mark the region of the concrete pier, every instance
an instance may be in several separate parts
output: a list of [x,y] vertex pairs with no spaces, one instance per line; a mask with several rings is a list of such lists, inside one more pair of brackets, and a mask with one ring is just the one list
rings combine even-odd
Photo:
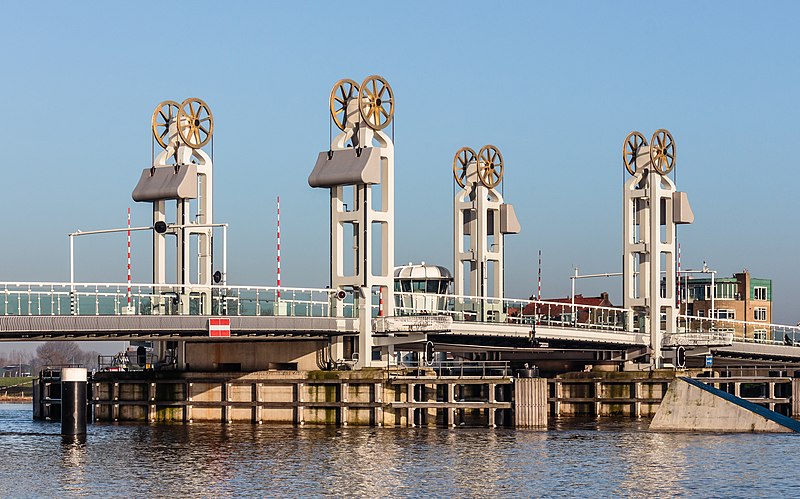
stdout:
[[800,423],[764,407],[713,387],[699,380],[685,377],[680,377],[672,382],[650,426],[651,430],[684,431],[747,432],[790,432],[800,430]]
[[187,422],[209,421],[307,425],[429,426],[514,426],[514,379],[509,376],[441,376],[417,370],[401,370],[366,369],[359,371],[264,371],[249,373],[180,373],[130,372],[97,373],[92,380],[94,410],[97,421]]

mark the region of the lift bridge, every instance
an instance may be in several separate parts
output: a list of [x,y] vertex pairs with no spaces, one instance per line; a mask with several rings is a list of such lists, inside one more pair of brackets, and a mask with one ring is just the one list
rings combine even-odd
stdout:
[[[677,191],[671,173],[675,164],[675,144],[669,131],[657,130],[649,142],[638,132],[630,132],[623,144],[623,163],[630,175],[623,188],[623,307],[609,307],[504,297],[504,236],[521,231],[513,207],[503,199],[504,161],[498,147],[462,148],[454,156],[454,293],[426,293],[421,306],[418,294],[394,287],[394,144],[385,129],[392,122],[395,96],[387,81],[372,75],[360,83],[346,78],[334,84],[330,97],[331,120],[340,131],[320,154],[308,181],[311,187],[330,190],[331,275],[329,288],[295,288],[228,285],[224,253],[221,271],[212,271],[212,229],[227,226],[212,221],[212,157],[202,149],[213,139],[213,115],[203,100],[163,101],[152,116],[153,141],[164,148],[142,172],[133,194],[134,201],[153,203],[153,225],[135,229],[153,232],[153,283],[78,283],[71,268],[71,282],[0,282],[0,341],[41,340],[143,340],[161,344],[210,341],[218,344],[314,341],[325,348],[334,364],[349,363],[356,368],[386,365],[400,352],[429,350],[523,361],[628,362],[658,368],[682,365],[682,354],[697,358],[709,355],[735,362],[800,362],[800,327],[680,315],[675,296],[675,226],[694,221],[686,194]],[[176,248],[176,282],[167,282],[167,246]],[[175,221],[167,221],[166,203],[176,202]],[[746,334],[756,329],[769,331],[767,338]],[[373,266],[372,255],[379,255],[380,265]],[[168,237],[175,237],[176,245],[167,245]]]

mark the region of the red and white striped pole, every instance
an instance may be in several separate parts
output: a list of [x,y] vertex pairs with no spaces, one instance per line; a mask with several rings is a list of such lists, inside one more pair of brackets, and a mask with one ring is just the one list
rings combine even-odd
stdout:
[[281,250],[280,219],[280,196],[277,196],[277,289],[277,298],[280,299],[281,295],[280,287],[281,287]]
[[537,297],[537,301],[541,301],[541,277],[542,257],[542,253],[541,248],[538,253],[538,278]]
[[129,207],[127,210],[127,278],[127,306],[130,307],[131,305],[131,210]]

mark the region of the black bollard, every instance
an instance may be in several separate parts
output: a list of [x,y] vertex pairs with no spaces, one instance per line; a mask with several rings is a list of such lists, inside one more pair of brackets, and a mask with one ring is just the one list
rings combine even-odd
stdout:
[[87,392],[87,370],[84,368],[63,368],[61,371],[61,435],[86,435]]

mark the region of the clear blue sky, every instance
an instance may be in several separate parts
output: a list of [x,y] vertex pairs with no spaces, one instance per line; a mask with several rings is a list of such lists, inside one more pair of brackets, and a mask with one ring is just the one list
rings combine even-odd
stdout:
[[[131,202],[130,194],[142,169],[150,165],[150,115],[158,101],[196,96],[207,100],[215,115],[215,221],[230,223],[229,282],[239,284],[273,284],[275,275],[274,200],[282,195],[283,285],[321,287],[327,284],[327,192],[309,188],[306,181],[318,152],[328,147],[328,93],[335,80],[381,74],[393,85],[396,101],[396,263],[425,261],[452,267],[452,156],[460,146],[498,145],[506,158],[505,198],[514,204],[524,232],[506,239],[507,296],[529,296],[535,287],[536,251],[544,250],[543,296],[567,296],[572,265],[587,273],[621,270],[621,144],[628,131],[668,128],[676,139],[678,188],[689,193],[697,222],[680,230],[684,268],[701,266],[704,259],[723,276],[748,267],[754,275],[774,279],[775,321],[796,323],[800,318],[800,261],[798,257],[798,180],[800,36],[796,25],[800,12],[797,2],[430,2],[360,3],[324,2],[65,2],[5,3],[0,21],[0,131],[3,223],[0,280],[68,280],[68,231],[124,226],[126,207],[133,206],[133,225],[150,224],[150,206]],[[78,280],[125,281],[125,236],[78,241]],[[134,281],[149,280],[149,235],[134,237]],[[586,294],[609,290],[619,303],[619,280],[581,285]]]

